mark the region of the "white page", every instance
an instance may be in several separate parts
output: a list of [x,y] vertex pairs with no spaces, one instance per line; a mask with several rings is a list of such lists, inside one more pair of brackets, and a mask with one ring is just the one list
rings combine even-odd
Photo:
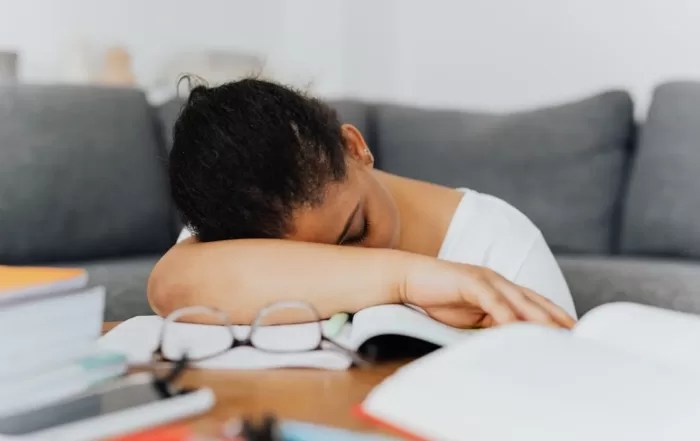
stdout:
[[[247,347],[240,347],[210,359],[194,363],[196,367],[216,369],[248,369],[290,367],[310,367],[330,369],[346,369],[352,364],[348,356],[330,348],[326,350],[300,353],[270,353]],[[125,354],[130,364],[148,363],[151,359],[151,355],[158,343],[163,319],[157,316],[143,316],[130,319],[120,324],[98,340],[100,348]],[[218,326],[176,323],[167,331],[178,335],[179,341],[186,341],[191,343],[193,350],[211,353],[221,346],[221,336],[224,329]],[[311,324],[274,326],[258,329],[256,341],[264,345],[267,340],[271,346],[280,347],[279,342],[288,339],[309,338],[310,333],[316,332]],[[237,337],[242,338],[247,337],[249,330],[249,326],[237,326],[233,328]]]
[[585,315],[576,326],[574,334],[579,337],[598,341],[605,344],[677,365],[696,369],[700,364],[700,316],[639,304],[620,302],[607,304],[596,308]]
[[400,370],[372,392],[363,405],[364,410],[375,417],[427,439],[447,440],[509,441],[514,439],[548,441],[632,440],[639,441],[666,439],[661,436],[678,424],[693,430],[675,440],[699,439],[698,425],[685,420],[700,411],[700,385],[694,375],[661,363],[655,363],[588,340],[577,339],[569,333],[529,324],[517,324],[483,331],[477,336],[436,352]]
[[382,335],[401,335],[416,338],[441,346],[451,344],[479,331],[458,329],[441,323],[431,318],[422,311],[403,305],[381,305],[365,309],[355,314],[351,335],[351,344],[353,348],[357,348],[370,338]]

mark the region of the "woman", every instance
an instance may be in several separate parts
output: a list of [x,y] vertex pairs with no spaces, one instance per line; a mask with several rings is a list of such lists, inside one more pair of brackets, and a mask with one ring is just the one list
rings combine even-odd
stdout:
[[572,327],[576,313],[566,282],[539,231],[523,214],[501,200],[469,190],[456,190],[373,170],[373,156],[361,133],[353,125],[339,123],[335,112],[319,100],[273,82],[247,79],[214,87],[198,86],[194,88],[174,127],[169,169],[173,197],[187,227],[177,244],[159,261],[149,280],[148,296],[153,309],[163,315],[183,306],[210,305],[226,311],[236,323],[250,323],[262,306],[281,299],[302,299],[313,303],[325,318],[339,311],[352,312],[377,304],[408,303],[420,306],[435,319],[457,327],[485,327],[519,321],[530,321],[558,327]]

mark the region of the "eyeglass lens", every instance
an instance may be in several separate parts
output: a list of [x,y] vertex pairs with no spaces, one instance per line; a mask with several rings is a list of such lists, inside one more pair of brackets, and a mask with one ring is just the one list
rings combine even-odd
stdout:
[[[178,360],[186,354],[190,360],[195,361],[213,357],[239,345],[249,345],[268,352],[303,352],[319,349],[322,339],[322,326],[318,314],[313,307],[302,302],[279,302],[262,309],[250,327],[233,327],[224,313],[213,308],[203,307],[184,308],[173,313],[165,319],[161,339],[161,353],[168,360]],[[201,326],[193,324],[202,322],[216,326]]]

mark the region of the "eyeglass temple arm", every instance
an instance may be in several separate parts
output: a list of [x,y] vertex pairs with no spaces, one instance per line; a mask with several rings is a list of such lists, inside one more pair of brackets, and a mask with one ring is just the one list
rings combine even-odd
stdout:
[[323,339],[328,342],[335,347],[350,356],[354,364],[361,366],[367,366],[372,364],[355,351],[344,346],[339,343],[332,340],[333,339],[325,338]]
[[187,356],[186,355],[175,363],[172,370],[164,377],[155,379],[154,385],[162,395],[166,397],[170,397],[174,395],[171,387],[175,381],[179,378],[183,371],[185,370],[189,363]]

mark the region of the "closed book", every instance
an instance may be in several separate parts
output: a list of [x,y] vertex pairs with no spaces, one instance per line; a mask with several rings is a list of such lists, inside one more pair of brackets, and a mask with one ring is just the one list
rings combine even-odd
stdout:
[[[86,326],[95,327],[94,322],[88,319],[96,317],[102,320],[104,312],[105,295],[103,287],[94,287],[64,292],[58,295],[37,298],[19,303],[4,304],[0,301],[0,354],[2,349],[11,344],[19,337],[32,335],[31,340],[37,340],[32,334],[37,333],[45,333],[49,328],[53,334],[67,332],[80,327],[82,321]],[[12,336],[12,339],[6,340],[3,336]]]
[[392,438],[385,436],[361,432],[352,431],[326,426],[297,421],[285,421],[279,425],[282,438],[286,441],[399,441],[399,438]]
[[93,386],[117,377],[125,373],[127,369],[127,363],[126,358],[123,354],[107,352],[94,352],[76,361],[55,366],[32,374],[10,378],[0,381],[0,389],[2,393],[0,397],[0,414],[5,415],[54,402],[83,392]]
[[62,296],[10,305],[0,305],[0,382],[7,377],[40,370],[46,366],[51,366],[75,360],[86,355],[93,350],[95,342],[101,333],[105,298],[105,291],[103,287],[95,287]]
[[76,268],[36,267],[0,265],[0,306],[6,304],[54,294],[84,288],[88,282],[88,275],[85,270]]

